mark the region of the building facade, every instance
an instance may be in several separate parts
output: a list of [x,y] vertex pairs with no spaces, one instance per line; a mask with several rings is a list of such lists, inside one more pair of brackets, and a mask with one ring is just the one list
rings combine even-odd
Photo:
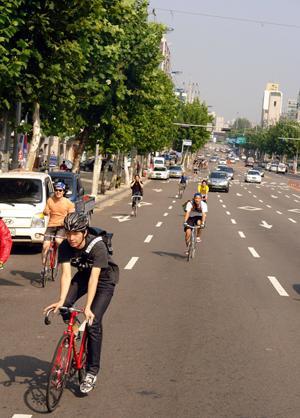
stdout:
[[281,91],[279,91],[279,84],[273,83],[267,83],[266,89],[265,89],[263,98],[262,115],[262,120],[261,122],[263,127],[268,127],[274,125],[279,121],[282,111],[282,98],[283,96]]

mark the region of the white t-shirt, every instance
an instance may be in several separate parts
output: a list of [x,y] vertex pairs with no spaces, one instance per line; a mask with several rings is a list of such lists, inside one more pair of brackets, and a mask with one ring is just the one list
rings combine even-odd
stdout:
[[[191,212],[190,216],[197,216],[201,215],[196,211],[193,211],[193,204],[189,201],[186,205],[186,212]],[[200,204],[202,212],[205,213],[207,212],[207,204],[205,202],[201,201]]]

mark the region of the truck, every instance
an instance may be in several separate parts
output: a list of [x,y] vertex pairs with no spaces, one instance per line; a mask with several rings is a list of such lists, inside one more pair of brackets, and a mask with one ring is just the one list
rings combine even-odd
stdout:
[[34,172],[11,171],[11,172],[0,174],[0,214],[9,229],[14,242],[20,242],[36,244],[41,244],[44,238],[42,234],[44,234],[49,220],[43,213],[47,200],[54,192],[52,181],[50,176],[46,173]]
[[83,213],[87,215],[90,221],[95,205],[95,197],[86,194],[81,182],[80,175],[76,173],[65,171],[54,171],[49,173],[53,182],[62,181],[66,186],[66,197],[70,199],[74,203],[76,212]]

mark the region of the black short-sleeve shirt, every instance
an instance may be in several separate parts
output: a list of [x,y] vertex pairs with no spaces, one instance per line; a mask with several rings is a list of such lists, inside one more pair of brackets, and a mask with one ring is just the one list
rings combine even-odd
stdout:
[[109,278],[109,272],[110,270],[109,261],[113,261],[108,253],[105,243],[101,239],[96,242],[91,250],[87,255],[85,251],[93,239],[99,238],[89,234],[88,234],[86,238],[86,242],[84,247],[82,249],[78,249],[71,247],[67,240],[64,240],[59,247],[58,260],[59,263],[63,263],[70,262],[71,265],[79,270],[89,274],[92,268],[92,267],[96,267],[101,268],[100,278]]

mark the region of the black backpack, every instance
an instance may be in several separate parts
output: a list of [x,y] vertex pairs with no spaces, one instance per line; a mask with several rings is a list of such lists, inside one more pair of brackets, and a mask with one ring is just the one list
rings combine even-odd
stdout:
[[[95,236],[96,237],[101,237],[102,240],[106,246],[108,252],[111,256],[113,253],[112,241],[113,233],[106,232],[107,231],[97,227],[88,227],[88,233]],[[93,239],[92,243],[94,241]]]

